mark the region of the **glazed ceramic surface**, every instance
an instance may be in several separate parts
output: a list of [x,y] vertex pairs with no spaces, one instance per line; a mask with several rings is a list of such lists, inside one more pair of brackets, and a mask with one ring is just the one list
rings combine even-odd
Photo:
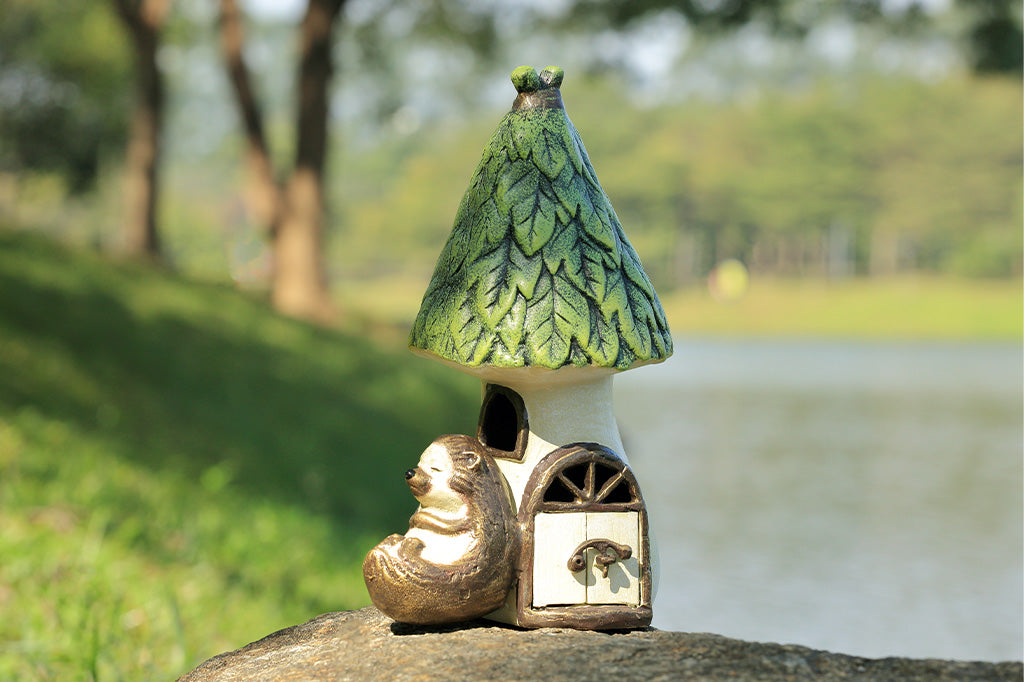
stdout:
[[[566,114],[560,92],[562,69],[519,67],[511,76],[519,95],[488,144],[460,206],[411,332],[410,349],[483,379],[483,399],[476,438],[447,436],[428,449],[416,470],[410,471],[410,486],[421,505],[406,535],[388,538],[369,554],[363,569],[374,604],[390,616],[411,622],[447,622],[481,615],[526,627],[556,626],[591,629],[643,627],[651,623],[654,569],[646,508],[622,446],[612,403],[612,378],[622,370],[666,359],[673,348],[663,309],[600,184],[580,138]],[[453,453],[468,453],[490,484],[461,494],[450,484],[466,466]]]
[[406,479],[412,493],[420,505],[410,520],[410,530],[404,535],[391,535],[369,552],[363,564],[364,579],[372,601],[384,613],[403,622],[423,624],[451,622],[479,617],[501,606],[512,583],[519,537],[508,489],[492,458],[485,453],[477,440],[460,434],[440,437],[424,452],[417,467],[406,472]]
[[410,347],[469,368],[558,368],[588,366],[621,369],[669,357],[673,345],[661,305],[601,186],[581,140],[565,112],[560,95],[561,70],[551,66],[538,76],[530,67],[520,67],[512,76],[520,95],[491,138],[459,208],[451,234],[441,254],[412,331]]

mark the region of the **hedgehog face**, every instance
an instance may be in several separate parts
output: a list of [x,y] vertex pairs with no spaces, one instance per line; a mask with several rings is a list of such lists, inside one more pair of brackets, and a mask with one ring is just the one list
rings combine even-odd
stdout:
[[454,512],[462,508],[464,503],[459,494],[451,488],[449,483],[455,468],[447,448],[438,443],[433,443],[423,453],[416,469],[411,470],[406,474],[407,480],[414,497],[420,502],[421,506]]

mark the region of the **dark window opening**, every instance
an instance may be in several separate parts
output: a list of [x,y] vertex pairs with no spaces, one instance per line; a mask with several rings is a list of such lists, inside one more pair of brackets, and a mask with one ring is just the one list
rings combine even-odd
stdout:
[[627,503],[636,501],[626,481],[622,480],[599,501],[609,504],[622,503]]
[[595,492],[598,502],[611,504],[618,503],[627,503],[636,501],[628,483],[618,469],[604,465],[598,464],[595,471]]
[[521,459],[525,445],[525,434],[526,424],[525,409],[521,397],[509,389],[489,384],[484,400],[478,428],[478,437],[481,443],[491,450],[493,456],[517,459]]
[[589,462],[584,463],[568,467],[563,470],[563,475],[581,491],[585,490],[587,473],[589,468]]
[[543,498],[545,502],[573,502],[577,500],[577,495],[572,491],[560,480],[556,479],[546,490]]
[[598,463],[595,467],[595,473],[594,490],[599,491],[603,489],[610,479],[618,474],[618,470]]

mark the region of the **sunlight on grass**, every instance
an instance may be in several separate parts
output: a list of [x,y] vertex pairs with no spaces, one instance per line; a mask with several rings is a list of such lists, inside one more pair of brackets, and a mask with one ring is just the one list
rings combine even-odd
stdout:
[[1023,296],[1020,281],[988,280],[960,280],[949,278],[907,277],[881,280],[847,280],[835,283],[777,280],[754,280],[746,295],[736,301],[721,304],[700,288],[675,293],[662,300],[674,332],[680,335],[797,336],[862,339],[971,340],[1004,340],[1021,338]]
[[172,679],[207,658],[327,611],[360,607],[368,603],[359,568],[365,551],[387,533],[403,529],[416,504],[402,483],[402,473],[436,435],[473,428],[478,388],[473,380],[412,356],[394,339],[379,340],[345,330],[330,331],[277,317],[263,302],[221,286],[196,283],[56,247],[35,236],[0,232],[0,528],[0,679]]

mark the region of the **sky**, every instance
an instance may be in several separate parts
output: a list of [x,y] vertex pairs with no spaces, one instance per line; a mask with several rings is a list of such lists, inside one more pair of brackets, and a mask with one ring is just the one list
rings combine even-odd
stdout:
[[305,0],[242,0],[242,5],[245,10],[255,16],[267,19],[284,20],[296,20],[300,17],[305,6]]

